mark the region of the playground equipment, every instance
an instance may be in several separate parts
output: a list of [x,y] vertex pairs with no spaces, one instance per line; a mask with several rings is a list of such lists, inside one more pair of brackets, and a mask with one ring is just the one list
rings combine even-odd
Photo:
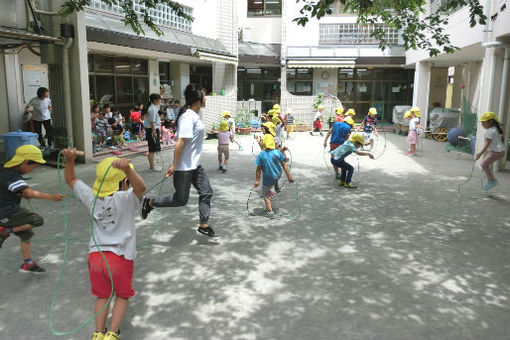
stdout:
[[409,111],[411,108],[411,106],[395,106],[393,109],[392,116],[392,120],[394,124],[393,132],[397,134],[406,135],[407,135],[409,128],[408,129],[409,123],[404,117],[405,112]]

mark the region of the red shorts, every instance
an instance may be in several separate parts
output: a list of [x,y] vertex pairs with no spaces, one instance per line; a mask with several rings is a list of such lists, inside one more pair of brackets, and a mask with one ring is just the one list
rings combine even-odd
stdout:
[[[103,253],[109,265],[112,275],[115,295],[124,298],[128,298],[134,296],[135,292],[132,287],[132,280],[134,268],[134,261],[130,260],[126,260],[123,256],[119,256],[111,252],[105,251]],[[109,274],[104,260],[99,252],[89,253],[88,261],[89,273],[89,277],[91,285],[91,293],[98,298],[109,298],[111,293],[111,283]]]
[[313,126],[314,129],[322,129],[322,124],[319,120],[315,120]]
[[330,144],[330,151],[333,151],[341,145],[339,144]]

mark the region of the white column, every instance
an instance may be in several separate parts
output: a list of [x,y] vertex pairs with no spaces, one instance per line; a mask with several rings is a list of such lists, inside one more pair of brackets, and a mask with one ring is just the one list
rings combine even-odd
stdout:
[[[508,141],[510,134],[510,103],[509,99],[510,77],[510,45],[505,45],[505,53],[503,63],[502,81],[500,97],[499,113],[500,121],[503,125],[504,133],[504,140]],[[505,146],[505,154],[504,158],[499,161],[498,170],[504,170],[507,163],[508,148],[508,144],[506,141]]]
[[426,123],[428,118],[429,98],[430,92],[431,70],[431,66],[429,62],[421,61],[416,63],[414,82],[413,101],[413,106],[417,106],[420,107],[422,116],[421,121]]
[[21,70],[18,59],[18,54],[16,50],[12,49],[4,52],[5,75],[7,98],[7,102],[9,114],[9,120],[8,125],[10,131],[16,131],[21,128],[21,119],[23,108],[23,101],[21,85],[22,83],[21,74]]
[[156,60],[149,60],[148,62],[149,74],[149,92],[150,94],[154,93],[159,94],[160,92],[160,87],[159,66],[159,62]]

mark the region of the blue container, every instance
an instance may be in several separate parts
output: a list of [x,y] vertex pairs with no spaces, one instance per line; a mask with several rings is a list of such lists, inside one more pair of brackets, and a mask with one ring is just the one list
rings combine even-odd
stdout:
[[34,145],[38,137],[38,133],[26,132],[22,132],[19,129],[18,132],[11,132],[0,135],[0,137],[4,140],[5,146],[6,156],[6,160],[10,160],[15,154],[17,148],[22,145]]

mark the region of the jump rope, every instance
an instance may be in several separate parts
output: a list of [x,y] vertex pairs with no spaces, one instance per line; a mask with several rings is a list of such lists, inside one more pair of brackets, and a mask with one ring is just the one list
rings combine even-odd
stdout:
[[[460,195],[465,198],[473,200],[476,200],[488,198],[493,196],[494,195],[485,191],[485,194],[481,195],[475,196],[468,194],[464,191],[463,192],[463,187],[467,184],[473,179],[476,166],[476,161],[474,161],[471,169],[470,174],[466,180],[460,184],[458,185],[457,190],[459,194]],[[484,185],[484,181],[483,176],[481,176],[480,181],[480,187],[483,191]]]
[[[107,260],[100,248],[94,234],[94,216],[97,200],[105,179],[109,172],[112,166],[110,165],[103,176],[94,199],[90,220],[90,230],[94,246],[99,252],[106,265],[111,285],[111,292],[109,297],[103,308],[89,318],[78,326],[69,331],[57,331],[54,327],[54,312],[57,298],[59,294],[62,285],[64,273],[67,266],[67,259],[70,242],[75,241],[73,242],[89,243],[89,240],[69,237],[69,227],[67,209],[66,196],[75,197],[73,194],[65,195],[64,184],[61,173],[62,165],[62,151],[60,151],[57,157],[57,170],[59,187],[60,191],[63,196],[62,203],[63,207],[64,229],[64,237],[58,237],[35,240],[30,241],[35,243],[39,242],[60,241],[64,241],[63,261],[60,268],[57,283],[57,287],[53,295],[49,313],[49,328],[53,335],[60,336],[73,335],[79,331],[91,322],[110,305],[114,295],[114,284],[112,272]],[[163,177],[161,180],[146,190],[146,194],[159,186],[159,194],[161,193],[163,185],[167,178]],[[156,214],[154,217],[151,236],[156,232]],[[34,210],[30,200],[28,200],[30,208]],[[72,141],[68,141],[70,149],[72,147]]]

